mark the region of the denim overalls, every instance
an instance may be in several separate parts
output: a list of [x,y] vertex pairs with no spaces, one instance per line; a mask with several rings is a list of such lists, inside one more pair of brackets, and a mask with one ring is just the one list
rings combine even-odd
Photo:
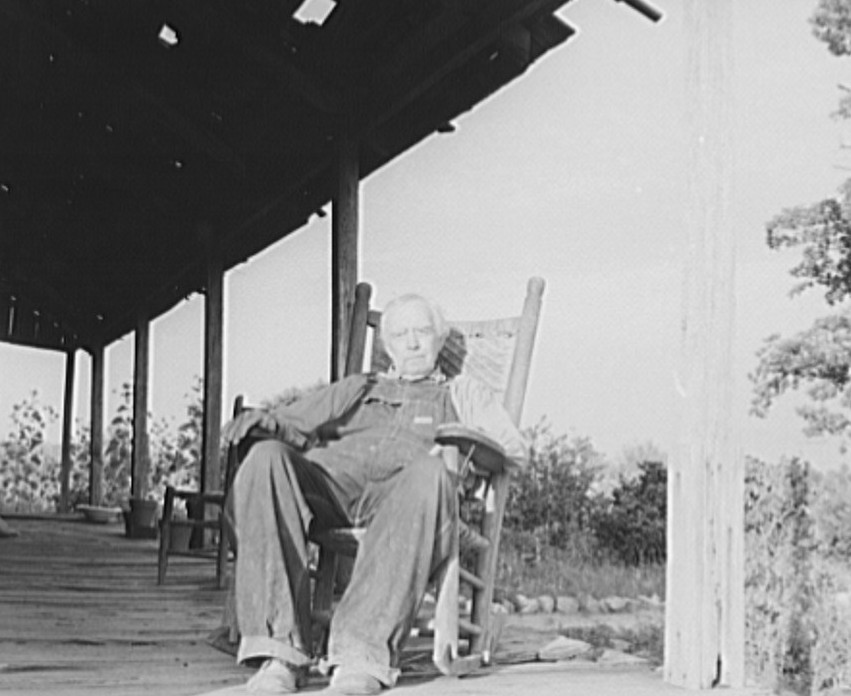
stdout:
[[413,382],[378,375],[370,383],[368,390],[350,416],[336,426],[333,439],[307,452],[307,458],[320,464],[337,484],[338,494],[354,525],[366,524],[369,520],[369,492],[373,485],[385,481],[417,458],[427,454],[434,446],[435,431],[438,425],[457,420],[446,381],[425,380]]

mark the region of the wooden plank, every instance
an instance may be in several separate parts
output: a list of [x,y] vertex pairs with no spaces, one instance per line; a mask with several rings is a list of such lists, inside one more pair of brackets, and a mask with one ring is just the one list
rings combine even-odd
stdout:
[[213,566],[184,558],[172,561],[168,585],[156,586],[156,541],[125,539],[122,524],[87,524],[80,521],[18,518],[12,519],[20,537],[3,540],[0,555],[0,692],[49,696],[161,694],[165,696],[186,696],[242,684],[252,672],[235,664],[234,658],[207,645],[206,636],[221,624],[226,591],[217,589]]
[[345,374],[348,338],[354,294],[358,275],[359,195],[359,143],[355,140],[343,135],[340,142],[337,175],[337,186],[333,204],[332,229],[332,294],[331,382]]
[[688,0],[684,6],[685,47],[688,160],[685,279],[682,361],[678,376],[682,397],[679,451],[668,468],[668,543],[665,658],[665,681],[688,688],[735,687],[744,685],[744,653],[743,465],[735,445],[732,400],[734,386],[733,353],[735,306],[735,235],[728,218],[732,168],[731,119],[732,83],[731,74],[732,0]]
[[91,352],[92,363],[91,368],[90,417],[90,466],[89,489],[89,504],[98,505],[103,504],[103,446],[104,424],[104,391],[105,369],[104,363],[105,353],[103,345],[93,346]]
[[72,349],[66,352],[65,379],[63,397],[63,416],[61,440],[60,498],[59,505],[59,512],[67,512],[70,508],[70,475],[73,463],[71,455],[71,446],[74,410],[74,387],[76,350]]
[[141,314],[136,320],[135,339],[133,394],[133,433],[131,483],[131,497],[144,499],[147,494],[150,465],[148,422],[148,400],[149,378],[150,318]]

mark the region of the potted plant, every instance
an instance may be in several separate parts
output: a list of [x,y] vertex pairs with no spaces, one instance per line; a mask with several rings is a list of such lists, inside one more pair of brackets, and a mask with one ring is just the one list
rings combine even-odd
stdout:
[[131,497],[128,501],[128,507],[124,511],[126,534],[129,538],[158,538],[158,523],[159,504],[157,500],[150,497],[145,498]]
[[175,504],[172,523],[169,527],[169,548],[178,551],[188,551],[190,547],[190,543],[194,528],[188,525],[174,524],[175,521],[184,520],[188,519],[187,513],[182,500],[177,500]]

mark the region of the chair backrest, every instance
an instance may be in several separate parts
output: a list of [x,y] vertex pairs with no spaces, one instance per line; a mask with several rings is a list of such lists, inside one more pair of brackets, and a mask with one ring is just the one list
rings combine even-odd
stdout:
[[[512,317],[477,321],[451,321],[449,336],[438,358],[438,363],[446,375],[452,377],[464,374],[474,377],[487,385],[503,399],[504,406],[515,423],[519,424],[527,383],[545,283],[541,278],[533,277],[528,281],[526,297],[520,314]],[[371,286],[365,282],[357,285],[350,330],[346,375],[364,370],[368,332],[372,329],[372,343],[368,370],[385,371],[390,367],[390,359],[384,348],[380,334],[380,312],[370,309]]]

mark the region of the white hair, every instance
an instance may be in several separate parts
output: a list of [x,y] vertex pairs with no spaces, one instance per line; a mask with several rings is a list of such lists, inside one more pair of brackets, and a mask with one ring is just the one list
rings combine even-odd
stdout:
[[397,297],[390,301],[385,307],[381,317],[380,328],[380,332],[382,336],[387,336],[389,317],[397,310],[404,306],[417,303],[422,304],[429,312],[440,346],[444,343],[449,334],[450,328],[440,307],[432,301],[418,294],[412,293],[408,293]]

